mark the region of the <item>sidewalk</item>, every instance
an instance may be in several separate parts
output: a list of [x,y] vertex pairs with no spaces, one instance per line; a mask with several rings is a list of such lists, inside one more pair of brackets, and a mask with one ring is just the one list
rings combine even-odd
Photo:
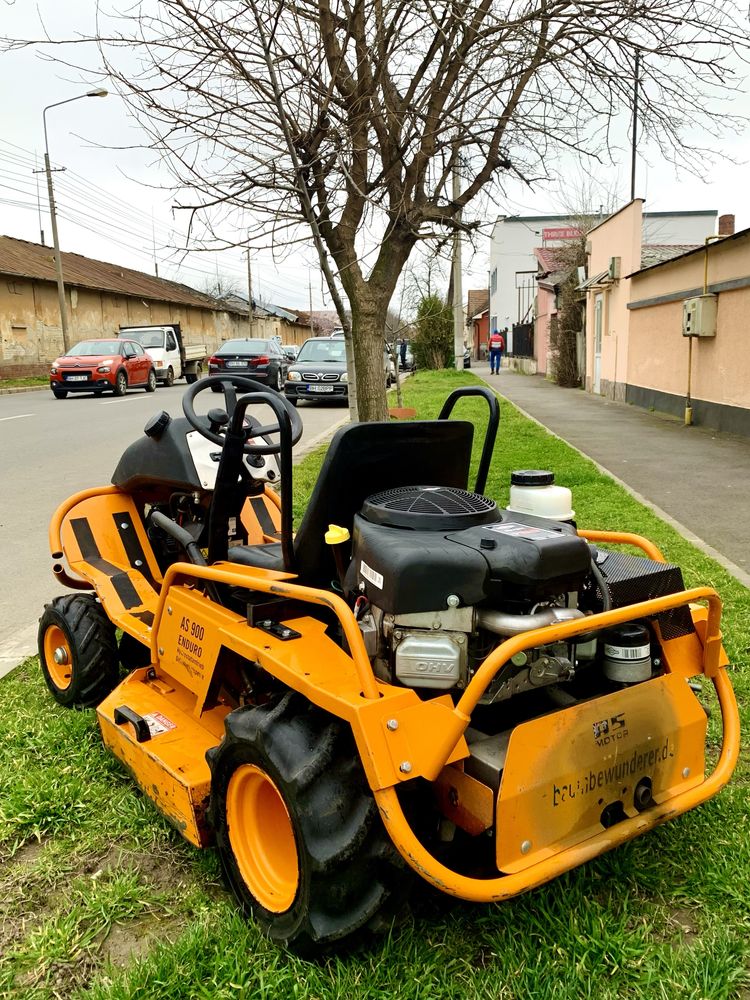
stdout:
[[714,558],[746,586],[750,585],[750,440],[695,427],[685,427],[681,421],[572,389],[562,389],[540,376],[526,376],[504,369],[497,375],[491,375],[487,364],[480,363],[470,369],[517,408],[583,453],[687,538]]

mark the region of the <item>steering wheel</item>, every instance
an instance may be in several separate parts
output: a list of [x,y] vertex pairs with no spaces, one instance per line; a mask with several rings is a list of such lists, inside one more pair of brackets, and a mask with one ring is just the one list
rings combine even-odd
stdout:
[[[212,421],[211,428],[205,426],[205,418],[201,418],[194,410],[194,401],[197,395],[218,385],[223,391],[226,409],[225,423],[230,424],[237,405],[237,396],[235,388],[244,393],[263,393],[265,397],[272,397],[263,401],[275,409],[274,402],[278,401],[289,418],[291,426],[291,445],[298,443],[303,431],[303,425],[298,413],[284,395],[277,393],[266,385],[248,377],[220,375],[204,378],[197,381],[190,386],[182,397],[182,408],[187,421],[197,432],[210,441],[221,446],[225,444],[225,436],[213,428],[216,424]],[[246,441],[243,447],[244,454],[279,454],[282,449],[282,442],[280,438],[277,443],[251,444]],[[277,423],[260,426],[253,419],[252,426],[247,428],[247,434],[254,438],[271,436],[282,432],[277,418]]]

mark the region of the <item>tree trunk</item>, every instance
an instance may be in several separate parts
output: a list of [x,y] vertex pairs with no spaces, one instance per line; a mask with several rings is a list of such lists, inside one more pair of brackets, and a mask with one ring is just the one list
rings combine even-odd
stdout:
[[388,412],[385,387],[386,375],[384,367],[384,330],[388,302],[381,306],[376,302],[373,294],[360,292],[359,299],[366,298],[365,302],[355,302],[351,298],[354,358],[357,396],[358,416],[360,421],[383,421],[388,419]]

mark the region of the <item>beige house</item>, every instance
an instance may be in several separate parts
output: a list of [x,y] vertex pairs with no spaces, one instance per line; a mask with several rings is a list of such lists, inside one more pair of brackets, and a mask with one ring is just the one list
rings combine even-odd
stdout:
[[[114,334],[121,325],[180,323],[186,343],[204,343],[211,352],[224,340],[249,336],[247,309],[230,306],[181,284],[109,263],[93,260],[77,254],[62,253],[70,342]],[[0,378],[47,373],[49,362],[64,352],[53,253],[49,247],[7,237],[0,237]]]
[[[641,245],[641,200],[635,200],[590,233],[589,279],[583,284],[586,294],[586,389],[591,392],[683,417],[688,395],[688,364],[690,359],[690,391],[693,423],[750,436],[750,358],[747,347],[747,319],[750,308],[750,229],[734,234],[732,215],[719,218],[720,235],[694,247]],[[683,335],[684,302],[702,294],[704,290],[717,296],[715,336],[689,338]]]

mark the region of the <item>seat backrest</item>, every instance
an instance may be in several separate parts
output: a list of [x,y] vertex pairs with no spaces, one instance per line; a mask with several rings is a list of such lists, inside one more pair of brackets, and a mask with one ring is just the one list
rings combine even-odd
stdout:
[[443,420],[439,421],[364,423],[351,424],[339,430],[333,438],[294,541],[295,556],[300,579],[309,585],[328,586],[335,573],[335,564],[330,547],[325,544],[324,535],[330,523],[352,530],[354,515],[359,512],[366,498],[384,490],[407,486],[443,486],[467,489],[474,428],[468,421]]

